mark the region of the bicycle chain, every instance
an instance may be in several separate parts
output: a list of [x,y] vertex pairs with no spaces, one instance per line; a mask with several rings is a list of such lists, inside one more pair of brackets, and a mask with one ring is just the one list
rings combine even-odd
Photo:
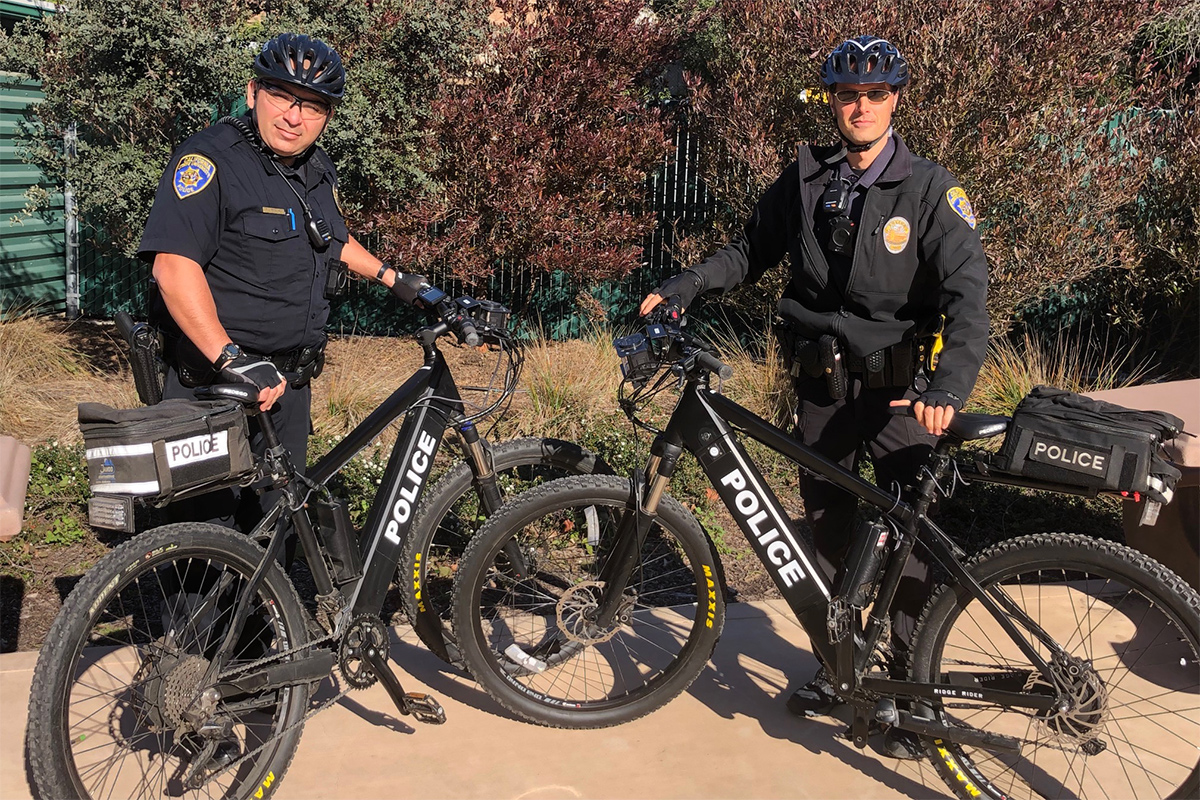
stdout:
[[[312,717],[336,703],[351,692],[354,688],[347,685],[340,693],[323,703],[308,710],[300,719],[268,738],[257,747],[207,776],[204,781],[205,784],[237,767],[289,732],[307,723]],[[293,648],[271,654],[259,659],[218,674],[218,681],[223,681],[233,676],[258,668],[264,664],[278,660],[336,639],[338,635],[331,633]]]

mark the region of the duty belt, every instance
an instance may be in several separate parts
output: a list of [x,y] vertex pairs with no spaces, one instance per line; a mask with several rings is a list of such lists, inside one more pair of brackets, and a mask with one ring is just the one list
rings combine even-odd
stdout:
[[317,344],[275,354],[262,354],[251,351],[245,351],[249,355],[269,361],[282,373],[296,375],[289,382],[292,388],[300,388],[306,385],[323,371],[325,350],[328,338],[323,336]]
[[824,378],[829,384],[831,397],[838,398],[844,395],[844,375],[859,375],[868,388],[912,386],[915,375],[924,362],[929,346],[929,340],[904,341],[863,356],[855,355],[829,335],[815,341],[787,331],[781,331],[784,352],[792,375],[798,377],[803,374],[815,378]]

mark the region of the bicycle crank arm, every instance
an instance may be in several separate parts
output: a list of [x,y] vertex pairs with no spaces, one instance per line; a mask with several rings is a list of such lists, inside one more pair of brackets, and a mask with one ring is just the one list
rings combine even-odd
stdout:
[[220,683],[216,687],[224,698],[232,696],[303,684],[322,679],[329,674],[335,663],[334,653],[328,650],[320,650],[292,661],[270,665],[257,671],[248,673]]
[[405,693],[399,681],[387,663],[387,652],[373,647],[367,647],[361,651],[361,657],[375,675],[380,679],[400,713],[406,716],[410,715],[423,723],[442,724],[446,719],[444,711],[439,702],[431,696],[421,693]]
[[897,709],[894,699],[884,698],[876,704],[875,715],[876,721],[893,725],[900,729],[993,751],[1020,755],[1020,741],[1016,738],[984,731],[976,728],[959,725],[949,726],[926,718],[913,716],[911,712]]

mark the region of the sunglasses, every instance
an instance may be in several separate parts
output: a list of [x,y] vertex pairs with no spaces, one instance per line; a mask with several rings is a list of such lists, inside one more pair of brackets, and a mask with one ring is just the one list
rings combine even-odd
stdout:
[[838,102],[847,105],[856,103],[860,97],[865,95],[870,103],[875,104],[881,104],[890,98],[894,93],[888,89],[873,89],[864,91],[850,90],[843,90],[832,93]]
[[301,119],[309,121],[314,121],[328,117],[332,109],[330,105],[321,102],[301,99],[290,92],[276,85],[259,81],[258,86],[275,108],[280,111],[286,113],[294,106],[299,106]]

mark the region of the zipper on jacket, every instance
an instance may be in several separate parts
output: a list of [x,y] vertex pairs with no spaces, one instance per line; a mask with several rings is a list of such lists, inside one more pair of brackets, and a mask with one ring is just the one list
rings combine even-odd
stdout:
[[[871,234],[873,238],[878,235],[882,229],[886,218],[886,214],[881,214],[878,222]],[[877,259],[872,257],[869,277],[874,278],[876,274],[876,265]],[[873,239],[871,244],[872,250],[876,249],[877,246]]]

